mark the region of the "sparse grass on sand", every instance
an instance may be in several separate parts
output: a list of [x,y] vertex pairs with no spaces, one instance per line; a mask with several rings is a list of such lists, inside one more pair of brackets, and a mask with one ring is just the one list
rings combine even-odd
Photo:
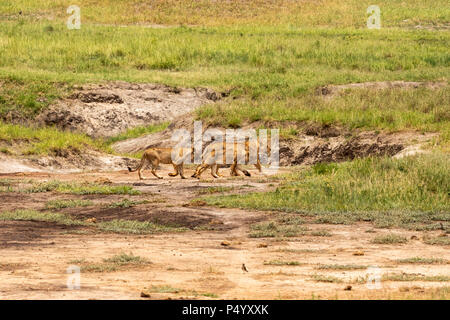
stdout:
[[55,210],[65,208],[84,207],[93,205],[93,202],[89,200],[71,199],[64,199],[60,200],[50,200],[46,202],[45,207],[46,209]]
[[366,269],[369,267],[365,265],[356,265],[352,264],[344,265],[332,264],[330,265],[321,265],[317,266],[317,269],[322,270],[357,270]]
[[297,266],[301,264],[297,261],[286,261],[276,260],[272,260],[270,261],[264,262],[264,265],[281,266],[285,265],[286,266]]
[[167,232],[179,232],[186,231],[186,228],[171,226],[162,225],[154,223],[147,221],[140,221],[130,220],[117,219],[109,221],[101,222],[97,224],[100,230],[108,232],[122,233],[139,234],[149,234]]
[[318,274],[314,274],[316,275],[312,275],[311,279],[314,281],[318,282],[333,283],[340,283],[344,282],[340,279],[336,277],[324,275]]
[[438,282],[449,282],[450,280],[450,276],[446,275],[439,275],[429,276],[421,274],[397,273],[399,274],[387,274],[383,275],[381,280],[384,281],[417,281]]
[[146,259],[139,256],[134,256],[131,252],[130,254],[122,253],[109,258],[105,259],[100,263],[92,263],[81,260],[76,263],[81,265],[81,272],[113,272],[118,270],[124,267],[137,266],[147,265],[151,263]]
[[370,221],[379,227],[400,227],[412,229],[419,229],[425,227],[432,229],[441,228],[441,224],[448,229],[450,207],[448,199],[448,190],[450,190],[450,164],[447,154],[434,153],[429,155],[423,155],[399,159],[381,158],[365,158],[337,164],[319,164],[292,174],[283,176],[283,184],[274,191],[262,193],[252,193],[217,197],[213,196],[203,198],[208,204],[225,207],[237,207],[247,209],[272,210],[296,213],[300,216],[315,217],[318,223],[349,224],[358,221]]
[[28,193],[51,192],[74,194],[78,195],[99,194],[107,195],[112,194],[138,195],[142,193],[141,192],[132,188],[131,186],[123,185],[114,186],[104,185],[88,182],[83,183],[69,182],[64,182],[56,180],[52,180],[47,182],[36,182],[29,188],[24,191]]
[[434,258],[416,257],[412,257],[410,258],[400,259],[396,260],[397,263],[404,264],[447,264],[450,262],[446,260],[441,258]]
[[372,243],[379,244],[400,244],[407,243],[408,241],[406,237],[400,235],[392,234],[388,234],[386,235],[382,235],[375,237],[372,241]]
[[13,211],[9,211],[0,213],[0,220],[5,221],[12,221],[16,220],[27,221],[32,221],[51,222],[69,226],[86,225],[86,223],[82,221],[70,218],[68,215],[60,213],[48,212],[41,212],[33,210],[17,210]]

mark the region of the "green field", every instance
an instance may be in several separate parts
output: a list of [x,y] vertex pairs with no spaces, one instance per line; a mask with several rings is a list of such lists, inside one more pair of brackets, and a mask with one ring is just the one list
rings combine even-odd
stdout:
[[[279,191],[262,195],[254,194],[208,201],[219,205],[278,210],[332,213],[362,211],[396,212],[389,223],[397,224],[406,212],[422,212],[418,222],[431,221],[430,214],[448,214],[449,175],[442,168],[449,168],[450,128],[450,92],[447,81],[450,70],[450,7],[447,1],[385,0],[377,2],[381,9],[382,29],[369,31],[366,27],[368,1],[344,0],[314,1],[277,1],[271,0],[239,1],[157,1],[146,4],[140,1],[78,1],[82,16],[82,29],[68,30],[65,24],[69,1],[36,1],[19,0],[12,3],[0,3],[0,126],[0,140],[19,145],[14,152],[23,155],[57,154],[61,150],[91,148],[108,152],[112,142],[163,129],[167,124],[128,131],[107,141],[91,139],[83,134],[64,132],[54,128],[34,128],[33,118],[58,98],[69,94],[76,85],[114,80],[137,82],[154,82],[183,87],[208,87],[221,91],[230,91],[230,97],[216,104],[203,106],[194,114],[197,118],[217,126],[238,127],[254,122],[262,126],[284,127],[295,122],[296,130],[283,132],[290,137],[309,124],[331,124],[350,130],[402,131],[437,132],[440,136],[431,148],[440,149],[431,155],[405,160],[357,160],[339,165],[328,174],[319,174],[312,169],[290,177]],[[387,80],[424,81],[439,81],[445,84],[437,89],[385,89],[378,91],[367,89],[349,90],[330,100],[317,96],[316,89],[325,85]],[[2,146],[1,152],[8,153],[10,149]]]

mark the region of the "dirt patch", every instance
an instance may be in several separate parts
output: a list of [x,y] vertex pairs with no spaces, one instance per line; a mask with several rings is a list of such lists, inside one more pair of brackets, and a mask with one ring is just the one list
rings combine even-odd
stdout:
[[[312,231],[327,230],[331,235],[327,237],[319,237],[308,234],[284,238],[249,238],[249,224],[271,219],[273,213],[209,207],[182,207],[197,196],[195,191],[207,187],[232,187],[236,193],[265,191],[276,187],[276,181],[262,182],[259,176],[235,178],[224,177],[207,182],[194,179],[169,178],[170,166],[163,166],[161,174],[165,179],[150,179],[137,183],[137,175],[126,172],[109,172],[107,176],[113,184],[135,185],[143,194],[127,198],[138,201],[142,200],[155,201],[128,208],[106,208],[105,205],[126,198],[121,195],[60,195],[53,193],[25,194],[17,192],[14,196],[7,192],[5,207],[14,206],[40,210],[46,199],[91,199],[95,205],[88,207],[65,209],[60,211],[81,220],[95,217],[98,222],[120,219],[136,220],[179,225],[189,228],[186,232],[143,235],[111,233],[96,231],[94,222],[87,233],[86,226],[65,226],[54,223],[31,221],[1,221],[0,226],[0,248],[3,252],[0,267],[0,299],[140,299],[142,291],[149,291],[152,299],[306,299],[317,298],[346,299],[439,297],[446,292],[447,281],[404,281],[382,280],[382,289],[369,290],[364,279],[371,273],[369,266],[378,266],[380,274],[420,274],[426,276],[447,275],[448,264],[399,264],[397,259],[409,259],[413,257],[449,259],[447,247],[427,244],[421,240],[427,236],[437,236],[440,231],[414,231],[399,229],[380,229],[367,222],[344,225],[318,224],[306,218],[302,226]],[[153,262],[144,268],[125,268],[112,272],[82,273],[80,290],[67,290],[67,266],[79,265],[85,261],[100,261],[126,252]],[[33,173],[21,174],[33,180],[94,181],[106,175],[100,172],[57,174]],[[395,233],[411,240],[403,244],[374,244],[373,238],[388,233]],[[3,175],[0,178],[17,180],[14,174]],[[341,266],[360,266],[348,270]],[[241,271],[243,262],[249,272]],[[223,174],[228,175],[229,170],[222,170]]]
[[111,155],[87,149],[82,152],[75,150],[68,149],[49,156],[30,156],[24,157],[4,156],[0,155],[0,173],[6,173],[29,172],[71,172],[97,170],[104,171],[119,170],[123,170],[130,166],[134,167],[137,163],[136,159]]
[[181,210],[178,208],[171,210],[171,208],[157,208],[149,206],[141,206],[137,207],[121,208],[75,208],[63,211],[78,219],[83,220],[91,218],[95,218],[97,222],[108,221],[119,219],[151,222],[157,224],[173,227],[183,227],[193,229],[197,227],[209,225],[214,218],[214,216],[199,210]]
[[373,82],[355,83],[340,85],[329,85],[317,88],[316,93],[327,98],[333,98],[341,92],[348,89],[370,89],[374,90],[387,89],[393,89],[397,88],[406,89],[412,89],[423,88],[436,89],[441,88],[447,86],[447,82],[419,82],[397,81],[382,81],[380,82]]
[[187,89],[155,84],[138,84],[122,82],[114,82],[100,85],[91,85],[80,87],[71,95],[65,99],[58,102],[46,110],[36,118],[39,123],[47,125],[55,125],[62,129],[77,130],[93,137],[108,137],[116,135],[129,128],[172,120],[176,117],[190,112],[201,105],[213,102],[227,95],[227,93],[217,93],[210,89],[202,88]]
[[[36,241],[45,239],[52,236],[55,233],[59,233],[70,230],[75,230],[83,227],[77,226],[69,226],[51,222],[35,221],[2,221],[0,224],[0,248],[4,248],[14,246],[18,246],[37,245]],[[53,245],[50,241],[47,245]],[[38,245],[42,246],[43,242]]]
[[314,164],[320,162],[336,162],[350,160],[356,158],[371,156],[392,156],[396,155],[411,144],[417,145],[431,140],[437,134],[421,134],[413,132],[406,132],[389,134],[373,132],[363,132],[351,137],[340,136],[325,138],[319,137],[303,136],[302,139],[286,141],[280,143],[280,164],[285,165]]

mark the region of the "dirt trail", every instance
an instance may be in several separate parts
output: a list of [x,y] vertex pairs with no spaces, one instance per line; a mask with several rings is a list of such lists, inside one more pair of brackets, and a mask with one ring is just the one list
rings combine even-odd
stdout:
[[[65,181],[99,181],[106,176],[112,183],[129,185],[145,193],[128,198],[150,201],[130,208],[111,209],[100,205],[125,198],[119,195],[86,195],[82,196],[41,193],[6,193],[0,211],[27,208],[41,210],[48,199],[88,199],[94,202],[94,206],[65,209],[61,211],[79,219],[96,218],[97,222],[115,219],[128,219],[179,224],[191,230],[183,232],[142,235],[105,233],[84,227],[71,227],[33,221],[0,221],[0,299],[139,299],[142,291],[149,293],[151,299],[213,298],[250,299],[373,298],[394,298],[439,296],[449,282],[419,281],[401,282],[383,281],[381,289],[373,290],[366,288],[366,282],[356,280],[367,276],[367,268],[352,270],[319,270],[318,265],[349,265],[378,266],[382,274],[403,272],[428,275],[449,275],[449,264],[401,265],[395,260],[417,256],[450,259],[448,247],[428,245],[420,241],[423,236],[434,232],[376,229],[367,222],[353,225],[328,225],[309,223],[305,225],[312,230],[326,230],[332,234],[329,238],[307,235],[291,238],[248,238],[248,231],[252,223],[269,219],[273,213],[186,205],[193,199],[215,187],[222,187],[228,193],[270,190],[278,183],[268,177],[255,174],[250,178],[232,178],[228,176],[215,180],[205,174],[204,180],[168,178],[169,167],[162,167],[163,180],[151,179],[139,181],[136,174],[127,172],[54,174],[50,173],[29,173],[1,175],[0,179],[46,181],[54,179]],[[133,254],[149,260],[151,264],[123,267],[113,272],[81,272],[81,290],[69,290],[66,286],[67,277],[66,268],[81,259],[94,263],[124,252]],[[374,236],[391,232],[415,239],[401,245],[382,245],[370,243]],[[317,275],[338,278],[341,282],[323,282],[313,278]],[[298,265],[270,265],[271,261],[296,261]],[[247,266],[248,273],[241,271],[242,262]],[[228,169],[222,169],[222,173],[228,174]],[[343,290],[350,285],[352,290]]]

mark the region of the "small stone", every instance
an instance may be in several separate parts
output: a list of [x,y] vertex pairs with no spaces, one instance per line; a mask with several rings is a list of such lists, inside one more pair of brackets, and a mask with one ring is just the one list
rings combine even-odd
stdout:
[[228,241],[222,241],[221,244],[223,246],[229,246],[232,244]]
[[143,290],[140,294],[140,297],[146,298],[150,298],[152,296],[150,294],[144,291]]
[[259,243],[257,246],[257,248],[267,248],[268,247],[267,243]]
[[352,254],[355,256],[364,256],[364,252],[362,251],[357,251]]
[[352,290],[352,286],[351,285],[347,285],[344,289],[345,291],[349,291]]

